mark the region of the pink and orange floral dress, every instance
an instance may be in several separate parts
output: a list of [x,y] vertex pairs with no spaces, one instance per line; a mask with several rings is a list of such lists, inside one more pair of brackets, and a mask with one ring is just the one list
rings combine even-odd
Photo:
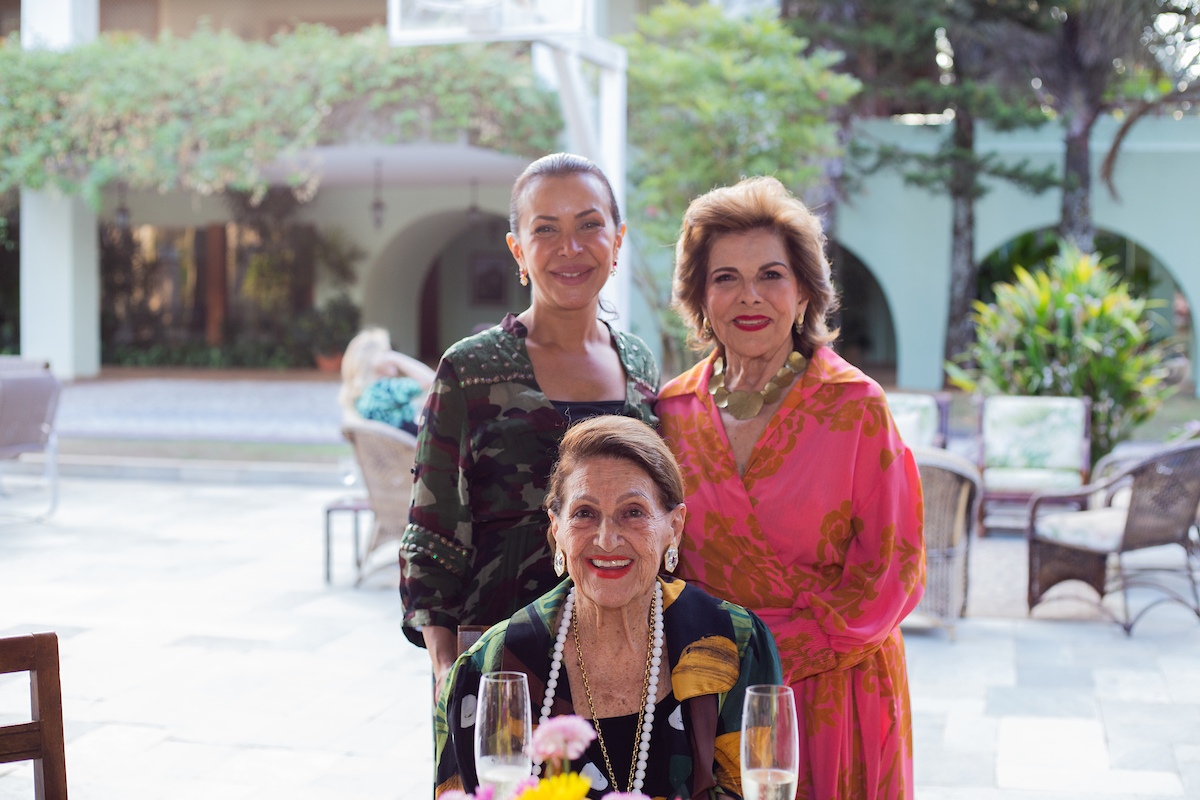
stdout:
[[820,347],[767,426],[740,477],[719,413],[707,391],[713,357],[668,384],[660,393],[657,413],[683,473],[688,513],[678,575],[715,596],[750,608],[766,622],[776,638],[785,681],[795,690],[801,722],[801,770],[797,800],[913,798],[911,715],[903,644],[898,624],[917,604],[924,590],[923,508],[919,476],[911,453],[898,436],[879,385],[826,347]]

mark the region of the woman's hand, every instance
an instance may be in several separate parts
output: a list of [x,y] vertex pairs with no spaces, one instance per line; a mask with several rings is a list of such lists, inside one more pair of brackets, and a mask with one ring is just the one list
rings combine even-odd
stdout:
[[447,676],[457,657],[457,637],[449,628],[427,625],[422,627],[422,632],[426,648],[431,658],[434,677],[435,679],[434,702],[436,706]]

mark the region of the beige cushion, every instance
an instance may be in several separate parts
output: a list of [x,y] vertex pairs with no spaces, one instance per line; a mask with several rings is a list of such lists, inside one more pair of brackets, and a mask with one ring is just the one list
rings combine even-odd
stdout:
[[1036,534],[1041,538],[1099,552],[1113,552],[1119,547],[1124,530],[1127,510],[1119,508],[1103,508],[1081,512],[1064,512],[1047,514],[1038,518],[1035,523]]
[[1060,490],[1076,488],[1082,485],[1080,472],[1076,469],[993,468],[983,470],[984,485],[988,491],[1000,491],[1031,492],[1041,490]]

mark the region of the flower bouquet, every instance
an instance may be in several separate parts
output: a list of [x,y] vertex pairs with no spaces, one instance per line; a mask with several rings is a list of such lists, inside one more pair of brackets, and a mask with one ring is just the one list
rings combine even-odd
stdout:
[[[597,737],[591,722],[575,715],[567,715],[549,719],[533,731],[530,754],[535,764],[541,765],[544,777],[532,776],[517,785],[509,800],[584,800],[590,788],[589,779],[568,770],[569,762],[583,755],[589,743]],[[504,800],[493,796],[493,788],[481,785],[473,795],[457,790],[442,794],[439,800]],[[651,800],[640,792],[611,792],[603,796],[603,800]]]

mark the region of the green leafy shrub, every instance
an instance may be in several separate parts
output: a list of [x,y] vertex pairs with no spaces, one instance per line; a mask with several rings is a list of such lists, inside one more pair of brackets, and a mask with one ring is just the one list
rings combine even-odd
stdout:
[[861,88],[858,80],[836,71],[842,55],[819,47],[806,54],[807,41],[792,35],[776,15],[762,14],[748,19],[729,16],[715,5],[670,1],[637,18],[637,32],[617,38],[628,50],[629,168],[628,172],[630,217],[638,222],[631,228],[637,261],[635,280],[654,313],[661,337],[664,374],[675,374],[693,361],[685,346],[686,332],[671,306],[672,247],[690,200],[718,186],[732,185],[745,176],[772,175],[799,196],[821,183],[827,161],[840,155],[836,112]]
[[[227,31],[199,30],[186,39],[165,34],[154,42],[116,33],[63,52],[47,49],[23,50],[15,36],[0,42],[0,192],[14,186],[79,193],[98,207],[102,187],[117,179],[136,189],[193,191],[206,196],[235,188],[259,199],[271,184],[261,167],[316,145],[367,142],[460,142],[534,158],[555,148],[562,123],[555,95],[535,81],[527,43],[392,48],[381,26],[343,37],[327,26],[302,25],[267,42],[243,41]],[[286,183],[306,196],[316,191],[316,164],[297,158]]]
[[1130,434],[1133,428],[1154,414],[1174,389],[1165,382],[1169,370],[1165,362],[1175,347],[1168,341],[1152,341],[1149,311],[1161,303],[1131,296],[1129,284],[1110,272],[1098,256],[1064,245],[1059,255],[1050,259],[1045,270],[1032,273],[1017,266],[1015,282],[995,284],[995,303],[975,303],[976,343],[958,360],[975,364],[969,370],[949,361],[945,366],[951,381],[964,390],[993,394],[1090,397],[1092,402],[1092,456],[1097,459]]
[[309,346],[314,353],[331,354],[342,352],[360,329],[361,310],[347,295],[343,294],[330,299],[323,307],[311,309],[300,318],[297,327],[297,340]]
[[101,362],[108,365],[144,367],[180,367],[221,369],[236,368],[264,368],[275,369],[312,367],[312,352],[295,349],[288,344],[265,341],[239,340],[219,346],[210,346],[201,341],[166,344],[158,343],[147,345],[114,345],[104,347]]

